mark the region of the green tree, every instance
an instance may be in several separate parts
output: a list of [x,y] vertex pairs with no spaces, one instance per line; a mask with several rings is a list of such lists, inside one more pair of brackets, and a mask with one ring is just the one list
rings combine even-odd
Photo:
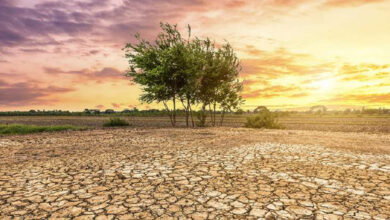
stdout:
[[172,126],[176,126],[176,117],[177,109],[176,102],[180,101],[185,111],[187,127],[189,124],[189,119],[191,119],[192,126],[195,126],[193,115],[193,108],[200,105],[202,119],[199,121],[205,122],[206,115],[206,109],[208,106],[211,119],[212,125],[216,125],[216,113],[218,108],[222,110],[221,125],[222,125],[224,113],[237,108],[242,102],[242,98],[238,95],[242,88],[242,84],[237,80],[240,68],[239,61],[230,44],[226,43],[217,48],[213,42],[209,39],[202,40],[198,38],[191,39],[191,29],[188,25],[188,39],[184,39],[178,30],[176,25],[160,24],[162,31],[153,43],[140,38],[140,34],[136,34],[137,44],[128,43],[124,48],[126,57],[129,61],[130,68],[126,75],[132,78],[134,82],[141,85],[143,93],[139,99],[143,102],[149,103],[153,102],[162,103],[169,115]]
[[[243,101],[239,93],[242,89],[242,83],[237,80],[239,74],[240,68],[239,60],[235,54],[231,45],[227,43],[223,44],[220,48],[216,48],[214,43],[207,39],[203,41],[203,51],[204,55],[202,57],[204,61],[200,78],[199,88],[197,90],[197,98],[199,103],[201,103],[201,110],[205,112],[207,106],[209,110],[212,126],[216,126],[216,115],[218,107],[222,111],[220,125],[222,125],[225,112],[237,108]],[[208,114],[200,114],[205,118]]]
[[[181,64],[184,59],[184,52],[185,46],[176,25],[173,26],[168,24],[161,23],[162,32],[158,36],[153,44],[148,41],[141,39],[139,34],[136,35],[137,43],[135,44],[128,43],[124,48],[126,57],[129,61],[130,69],[126,75],[132,77],[133,81],[141,85],[142,87],[143,93],[140,98],[141,101],[148,103],[155,101],[158,103],[162,102],[169,115],[172,126],[176,126],[176,103],[179,92],[184,85],[185,79],[183,72],[185,67]],[[172,107],[169,107],[168,101],[172,101]]]

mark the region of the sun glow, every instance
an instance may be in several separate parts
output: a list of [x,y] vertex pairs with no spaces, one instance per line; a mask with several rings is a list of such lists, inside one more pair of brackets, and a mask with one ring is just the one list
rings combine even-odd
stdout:
[[332,90],[335,86],[335,80],[332,78],[326,78],[328,79],[324,79],[314,82],[312,85],[316,90],[322,93],[324,92],[328,92]]

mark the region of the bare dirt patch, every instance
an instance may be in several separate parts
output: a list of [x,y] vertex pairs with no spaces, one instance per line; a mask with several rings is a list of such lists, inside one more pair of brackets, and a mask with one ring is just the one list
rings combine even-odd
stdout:
[[130,219],[167,219],[171,218],[216,219],[298,218],[335,219],[347,218],[354,219],[388,219],[390,214],[390,137],[386,134],[381,134],[279,130],[258,130],[235,128],[197,129],[109,129],[4,137],[0,138],[0,219],[18,217],[44,219],[48,218],[103,219],[107,218]]

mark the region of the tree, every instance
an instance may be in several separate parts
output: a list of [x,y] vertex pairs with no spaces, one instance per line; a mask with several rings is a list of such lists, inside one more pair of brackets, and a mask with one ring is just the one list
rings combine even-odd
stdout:
[[[129,60],[130,68],[126,75],[133,78],[133,81],[141,85],[142,87],[143,93],[140,98],[141,101],[148,103],[155,101],[158,103],[162,102],[169,115],[172,126],[176,126],[176,99],[185,82],[185,78],[183,75],[183,66],[181,63],[184,58],[184,44],[176,25],[172,26],[168,24],[161,23],[162,32],[158,36],[153,44],[145,40],[141,39],[139,34],[135,35],[138,42],[137,44],[128,43],[124,48],[126,57]],[[170,100],[172,101],[172,109],[167,105]]]
[[189,119],[191,118],[192,126],[195,126],[193,115],[193,106],[200,106],[202,113],[202,121],[207,116],[206,109],[208,106],[212,121],[212,125],[216,125],[216,113],[218,108],[222,110],[221,123],[222,126],[224,113],[236,108],[242,103],[242,99],[239,93],[242,89],[242,83],[237,80],[240,68],[239,61],[229,43],[225,43],[218,49],[213,42],[209,39],[202,40],[198,38],[191,39],[191,29],[188,25],[188,39],[184,39],[178,30],[176,25],[162,24],[160,24],[162,31],[153,43],[140,38],[140,34],[136,34],[137,44],[128,43],[124,48],[126,57],[129,61],[130,68],[126,75],[132,78],[134,82],[141,85],[143,93],[139,99],[143,102],[149,103],[153,102],[162,103],[168,113],[172,126],[176,125],[177,100],[181,102],[186,114],[186,125],[189,126]]
[[269,112],[270,112],[266,106],[259,106],[255,108],[253,112],[254,113]]
[[242,88],[242,83],[237,80],[240,68],[239,61],[229,43],[223,44],[220,48],[216,48],[215,44],[209,39],[207,39],[201,42],[203,55],[202,56],[203,62],[202,71],[199,78],[199,82],[197,90],[197,100],[201,105],[202,116],[206,117],[206,107],[209,107],[209,111],[212,125],[216,126],[216,117],[217,107],[222,110],[220,125],[222,125],[225,111],[237,108],[242,102],[242,98],[238,95]]

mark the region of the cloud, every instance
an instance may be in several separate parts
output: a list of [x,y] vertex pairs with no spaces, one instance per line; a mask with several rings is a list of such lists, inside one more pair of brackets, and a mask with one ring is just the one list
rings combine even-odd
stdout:
[[8,83],[0,79],[0,87],[8,85]]
[[297,93],[289,95],[288,96],[288,97],[295,98],[299,98],[307,96],[309,96],[309,94],[305,92],[300,92],[302,93]]
[[11,84],[2,82],[4,83],[0,83],[0,105],[5,106],[20,106],[50,103],[52,100],[48,97],[55,95],[61,94],[73,91],[75,90],[71,88],[65,88],[53,86],[44,87],[40,87],[32,83],[26,82],[17,83]]
[[272,86],[266,87],[263,89],[250,90],[250,89],[243,92],[242,95],[243,98],[251,99],[262,98],[271,98],[279,96],[288,96],[288,93],[294,91],[299,91],[300,89],[299,87],[293,86],[289,86],[276,85]]
[[369,4],[383,2],[386,0],[328,0],[322,5],[325,7],[355,7],[360,6],[365,4]]
[[84,37],[91,45],[95,42],[107,42],[113,45],[123,47],[123,45],[133,35],[137,32],[141,32],[145,36],[154,36],[159,28],[159,21],[173,21],[186,16],[186,12],[191,11],[199,11],[208,10],[207,1],[195,0],[176,1],[172,0],[163,1],[145,0],[124,1],[118,2],[111,0],[71,1],[50,1],[36,4],[31,7],[25,7],[22,5],[16,5],[9,1],[2,0],[0,7],[0,46],[8,47],[29,46],[33,46],[45,44],[59,44],[66,46],[60,39]]
[[339,73],[340,75],[351,74],[355,74],[372,71],[379,71],[387,69],[390,69],[390,64],[384,64],[382,65],[378,64],[366,63],[356,64],[358,65],[348,64],[349,63],[345,64],[340,68]]
[[120,108],[121,106],[121,104],[116,103],[112,103],[112,106],[115,108]]
[[338,73],[339,75],[343,77],[342,80],[345,81],[360,81],[362,82],[375,80],[388,78],[390,75],[390,64],[378,64],[362,63],[360,64],[355,65],[349,64],[344,64],[340,69]]
[[83,77],[85,78],[98,80],[103,79],[123,79],[124,77],[124,72],[112,67],[105,67],[99,70],[94,70],[83,68],[85,69],[67,71],[60,68],[54,67],[45,67],[43,68],[45,72],[45,73],[52,74],[66,74],[77,75],[77,77]]
[[361,103],[369,103],[386,104],[390,104],[390,93],[381,93],[379,94],[350,94],[342,95],[327,101],[339,101],[343,102],[350,101],[357,101]]
[[269,81],[266,80],[261,78],[257,78],[255,79],[245,79],[243,82],[244,88],[245,86],[260,85],[268,85],[270,84]]
[[0,6],[12,6],[16,3],[15,2],[14,0],[3,0],[1,1],[0,2]]
[[125,71],[121,71],[115,68],[110,67],[106,67],[98,71],[92,71],[90,74],[96,77],[109,78],[116,78],[120,77],[123,78],[124,72]]
[[104,105],[100,104],[96,106],[95,107],[95,108],[100,109],[104,109],[106,107]]
[[34,48],[30,49],[26,48],[22,48],[21,50],[20,48],[20,51],[28,53],[35,53],[33,54],[42,53],[46,53],[49,51],[42,49]]
[[[289,75],[306,75],[315,74],[332,71],[334,68],[334,63],[325,62],[317,64],[313,64],[313,59],[309,54],[295,53],[291,52],[284,48],[280,48],[274,51],[257,51],[256,54],[258,54],[258,58],[254,59],[245,59],[241,60],[242,70],[240,74],[241,77],[256,76],[263,76],[269,78],[276,78]],[[250,48],[250,50],[255,50],[254,48]]]
[[244,50],[247,54],[257,56],[264,55],[265,53],[265,51],[257,49],[257,48],[252,45],[247,45],[246,48],[243,49],[243,52]]
[[266,3],[265,4],[270,6],[279,7],[296,7],[298,6],[306,3],[310,1],[308,0],[269,0],[264,2]]

